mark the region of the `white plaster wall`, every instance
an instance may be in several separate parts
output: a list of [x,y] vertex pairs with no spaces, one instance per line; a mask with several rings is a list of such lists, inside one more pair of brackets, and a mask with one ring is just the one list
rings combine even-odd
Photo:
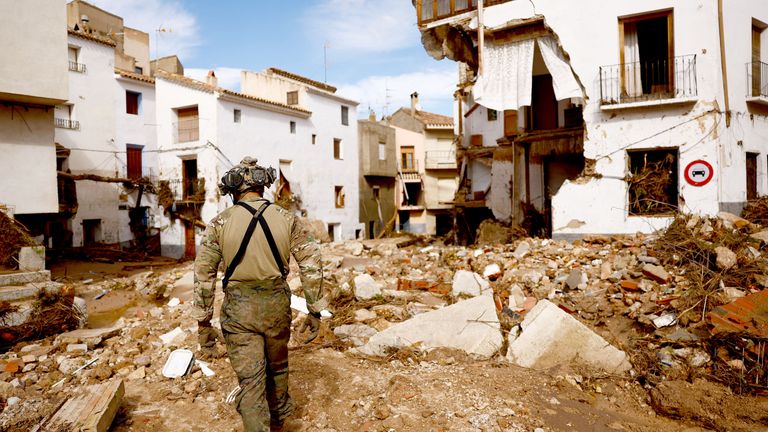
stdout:
[[[584,86],[587,98],[584,114],[586,125],[585,158],[597,160],[597,172],[604,177],[582,184],[567,183],[553,200],[553,223],[555,235],[584,234],[598,232],[619,232],[650,231],[669,222],[667,218],[632,217],[627,214],[627,186],[623,179],[627,172],[626,150],[665,147],[679,148],[680,192],[682,209],[707,215],[716,213],[723,204],[743,202],[745,198],[744,152],[749,151],[759,152],[760,192],[768,191],[765,179],[766,139],[768,135],[765,116],[750,112],[743,101],[746,93],[746,74],[743,65],[750,60],[750,33],[752,16],[766,23],[768,11],[757,2],[743,2],[736,5],[726,5],[725,25],[731,108],[734,112],[731,127],[726,130],[724,115],[719,113],[706,114],[709,110],[719,111],[724,109],[721,75],[716,2],[709,0],[651,0],[644,2],[626,0],[610,2],[585,0],[577,10],[563,8],[559,0],[537,0],[535,12],[544,16],[548,25],[556,32],[576,74]],[[599,66],[619,63],[618,17],[667,9],[674,8],[675,56],[696,54],[698,100],[696,104],[679,107],[657,107],[606,112],[600,109]],[[513,19],[531,17],[534,13],[531,2],[511,2],[486,8],[486,26],[493,27]],[[714,180],[704,187],[694,187],[686,184],[681,171],[690,161],[704,158],[718,168]],[[473,135],[472,123],[468,121],[466,135]],[[584,223],[571,223],[575,219]]]
[[269,100],[285,104],[287,103],[287,93],[291,91],[299,91],[299,106],[306,107],[310,104],[307,95],[306,87],[281,76],[273,75],[262,72],[241,71],[241,91],[247,94],[257,96]]
[[0,171],[0,204],[11,206],[16,214],[53,213],[58,212],[58,202],[55,147],[54,142],[54,108],[27,108],[17,105],[0,105]]
[[[55,141],[71,150],[67,165],[73,174],[91,174],[113,177],[121,174],[120,152],[125,150],[116,143],[116,132],[114,62],[114,48],[69,34],[68,45],[79,47],[78,62],[86,65],[86,73],[68,72],[69,84],[69,97],[67,103],[73,106],[71,119],[80,122],[79,130],[55,128]],[[129,239],[120,227],[127,224],[127,212],[118,208],[121,203],[120,196],[125,193],[121,184],[77,180],[78,211],[71,221],[74,246],[83,246],[82,222],[86,219],[101,219],[101,237],[95,240],[109,243],[125,242]]]
[[[503,112],[499,112],[495,121],[489,121],[487,115],[488,109],[482,106],[478,106],[470,115],[464,118],[464,135],[462,145],[465,147],[471,147],[471,135],[480,134],[483,136],[483,147],[497,147],[497,139],[503,137],[504,133],[503,126]],[[465,114],[474,105],[474,101],[463,108]]]
[[5,19],[0,27],[0,59],[0,95],[5,94],[0,100],[10,96],[17,100],[29,102],[50,104],[68,99],[67,58],[66,42],[67,40],[65,0],[0,0],[0,8]]
[[[155,104],[157,124],[158,174],[159,179],[182,180],[182,159],[197,157],[198,177],[206,178],[206,202],[200,213],[204,221],[208,221],[218,213],[218,193],[216,187],[217,164],[220,156],[208,143],[216,144],[217,101],[214,94],[186,87],[158,77],[155,86],[156,95]],[[163,217],[158,221],[161,231],[161,254],[179,259],[183,255],[185,239],[183,225],[177,221],[173,223],[167,218]],[[175,143],[175,125],[178,119],[174,109],[193,106],[198,105],[199,125],[199,140],[193,142]],[[199,243],[201,231],[197,229],[197,242]]]
[[[304,198],[309,217],[320,219],[328,223],[340,223],[342,239],[356,239],[356,231],[365,228],[359,221],[359,156],[357,114],[357,106],[339,101],[333,98],[307,92],[307,108],[313,113],[309,120],[311,127],[317,135],[318,158],[300,157],[301,153],[297,148],[293,160],[302,161],[297,167],[303,185],[309,185],[302,188],[305,197],[317,197],[317,199]],[[342,210],[334,207],[334,185],[343,185],[345,193],[345,206]],[[333,159],[333,138],[342,139],[342,160]],[[341,123],[341,106],[348,106],[348,126]]]

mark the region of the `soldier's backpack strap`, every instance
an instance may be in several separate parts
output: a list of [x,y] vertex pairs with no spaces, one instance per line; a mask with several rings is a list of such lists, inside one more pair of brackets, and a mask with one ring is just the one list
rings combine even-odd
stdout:
[[288,271],[284,265],[277,246],[271,231],[267,222],[263,215],[263,211],[258,212],[246,204],[244,203],[237,203],[241,206],[253,214],[255,219],[260,223],[266,239],[281,274],[284,278],[288,276]]
[[230,278],[242,259],[244,255],[253,233],[258,223],[260,217],[263,212],[270,204],[267,200],[257,211],[241,202],[237,203],[237,204],[249,211],[253,216],[249,224],[239,247],[233,259],[228,266],[225,272],[224,278],[222,280],[223,289],[226,289]]

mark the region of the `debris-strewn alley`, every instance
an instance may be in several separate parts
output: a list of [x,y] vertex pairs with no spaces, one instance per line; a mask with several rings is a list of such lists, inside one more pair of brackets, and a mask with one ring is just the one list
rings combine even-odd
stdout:
[[[765,250],[767,230],[737,216],[723,213],[719,218],[681,218],[659,235],[590,238],[573,243],[524,237],[506,244],[494,244],[491,236],[508,235],[501,225],[485,224],[478,236],[490,243],[473,247],[449,246],[425,236],[322,244],[325,282],[333,297],[319,338],[309,345],[290,342],[291,387],[304,430],[459,430],[516,431],[620,430],[631,431],[754,431],[766,426],[766,345]],[[52,277],[87,304],[86,327],[38,340],[21,341],[3,354],[0,387],[5,408],[0,419],[1,430],[31,430],[61,416],[61,404],[86,391],[109,391],[115,416],[112,430],[240,430],[240,417],[226,398],[238,384],[219,343],[219,358],[206,362],[188,359],[179,378],[167,378],[169,356],[177,349],[196,351],[196,324],[189,317],[192,282],[191,263],[151,262],[54,266]],[[288,279],[295,295],[301,295],[300,282],[294,275]],[[125,390],[114,387],[89,387],[122,381]]]

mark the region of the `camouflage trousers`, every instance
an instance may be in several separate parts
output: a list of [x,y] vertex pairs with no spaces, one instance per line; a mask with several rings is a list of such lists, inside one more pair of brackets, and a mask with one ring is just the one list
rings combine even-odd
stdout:
[[288,391],[288,343],[290,336],[291,313],[290,306],[290,292],[286,282],[281,279],[273,280],[232,283],[227,287],[221,315],[221,324],[231,364],[238,378],[241,389],[236,398],[237,409],[242,418],[246,432],[270,431],[270,423],[279,424],[292,414],[293,406]]

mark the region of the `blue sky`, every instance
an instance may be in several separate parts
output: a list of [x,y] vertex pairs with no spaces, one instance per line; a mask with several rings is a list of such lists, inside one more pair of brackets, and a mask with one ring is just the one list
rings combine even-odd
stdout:
[[[409,93],[418,90],[423,109],[447,115],[452,114],[452,97],[456,81],[456,63],[447,60],[437,61],[428,56],[421,45],[412,0],[286,0],[273,2],[261,0],[90,0],[96,5],[123,17],[126,25],[148,32],[151,40],[151,57],[178,53],[188,76],[203,78],[209,69],[215,69],[221,86],[238,89],[240,69],[259,70],[274,66],[322,81],[325,74],[323,50],[326,45],[328,83],[339,88],[339,94],[361,101],[358,114],[365,118],[369,105],[379,116],[386,111],[391,114],[399,107],[409,104]],[[159,27],[170,31],[156,32]]]

